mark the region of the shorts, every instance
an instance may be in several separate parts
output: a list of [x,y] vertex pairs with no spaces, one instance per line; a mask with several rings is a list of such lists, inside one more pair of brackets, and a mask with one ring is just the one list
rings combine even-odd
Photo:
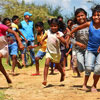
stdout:
[[39,50],[36,56],[37,57],[39,57],[41,59],[45,56],[46,52],[43,52]]
[[5,36],[1,36],[0,39],[0,52],[3,56],[4,57],[8,57],[8,44]]
[[18,46],[16,42],[13,43],[9,45],[8,46],[9,51],[9,55],[13,56],[11,55],[17,55],[18,53]]
[[94,53],[90,51],[87,50],[87,56],[85,60],[86,71],[88,72],[92,72],[93,70],[94,74],[99,75],[100,75],[100,53],[98,54],[99,53]]
[[64,59],[64,57],[66,57],[67,50],[65,49],[66,50],[61,50],[61,60],[59,61],[63,61]]
[[46,58],[50,58],[51,60],[51,62],[58,63],[60,63],[61,55],[62,54],[57,54],[49,53],[47,52],[46,54]]

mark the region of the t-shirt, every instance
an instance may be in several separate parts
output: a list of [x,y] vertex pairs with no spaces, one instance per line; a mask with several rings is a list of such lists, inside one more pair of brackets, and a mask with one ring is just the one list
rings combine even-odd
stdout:
[[[8,44],[12,44],[12,43],[16,42],[16,40],[15,35],[11,33],[7,33],[7,38]],[[11,29],[17,32],[17,29],[15,28],[13,28]]]
[[[48,36],[47,41],[47,52],[55,54],[60,54],[61,53],[60,50],[60,40],[57,38],[56,33],[52,33],[51,30],[48,30],[47,33]],[[59,31],[58,32],[60,35],[61,38],[63,35],[63,33]]]
[[[43,42],[43,43],[40,48],[39,50],[43,52],[47,51],[46,50],[47,43],[47,39],[46,38]],[[41,41],[47,34],[46,30],[45,33],[42,35],[37,35],[37,41],[40,42],[41,42]]]
[[8,29],[8,27],[2,24],[0,24],[0,38],[2,36],[6,36],[6,32]]
[[[75,32],[74,36],[75,34],[75,41],[77,41],[86,45],[88,44],[89,31],[89,30],[88,26],[87,28],[82,29],[76,32]],[[80,25],[77,24],[73,25],[72,29],[73,29],[79,26]],[[78,46],[75,46],[76,49],[82,49]]]
[[97,50],[100,45],[100,29],[95,29],[93,26],[93,21],[91,21],[89,28],[89,39],[87,48],[88,50],[93,52],[97,52]]
[[[28,22],[27,24],[25,20],[23,20],[22,22],[21,20],[20,27],[19,25],[20,30],[24,36],[27,40],[32,41],[34,40],[34,36],[33,29],[34,25],[33,21],[28,21]],[[22,37],[21,35],[22,39],[25,39]]]
[[13,24],[12,22],[11,27],[14,28],[18,29],[18,24],[17,26],[14,22]]

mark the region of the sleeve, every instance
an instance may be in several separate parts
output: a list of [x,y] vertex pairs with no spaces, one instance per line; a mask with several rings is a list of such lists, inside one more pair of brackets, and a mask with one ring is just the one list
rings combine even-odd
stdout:
[[9,29],[8,28],[7,26],[2,24],[1,26],[0,24],[0,29],[5,32]]
[[61,32],[58,33],[60,33],[60,37],[64,36],[65,35]]

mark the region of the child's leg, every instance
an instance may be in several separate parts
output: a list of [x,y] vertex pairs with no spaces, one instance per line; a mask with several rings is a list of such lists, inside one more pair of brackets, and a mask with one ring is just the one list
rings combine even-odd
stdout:
[[42,84],[45,85],[47,84],[47,77],[49,68],[49,64],[51,60],[50,58],[47,58],[45,63],[44,74],[44,80]]
[[52,61],[51,63],[51,67],[50,65],[51,69],[50,75],[53,75],[54,73],[53,67],[54,63]]
[[57,64],[55,65],[59,67],[57,67],[59,71],[61,73],[61,77],[60,81],[64,81],[65,75],[65,74],[62,67],[61,67],[60,63],[54,63]]
[[5,70],[2,64],[2,54],[0,54],[0,71],[2,72],[6,79],[8,83],[12,83],[10,79]]
[[36,64],[36,73],[39,74],[39,59],[41,58],[37,57],[35,58]]
[[12,74],[14,74],[15,67],[17,63],[17,56],[16,55],[12,55]]
[[97,91],[96,87],[99,80],[100,75],[95,75],[94,73],[93,80],[94,80],[91,90],[91,92],[97,92]]

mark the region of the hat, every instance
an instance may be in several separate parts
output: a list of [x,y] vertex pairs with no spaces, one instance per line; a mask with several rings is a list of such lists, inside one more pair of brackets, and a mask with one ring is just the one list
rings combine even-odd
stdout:
[[32,16],[32,14],[28,12],[26,12],[25,11],[24,16],[29,15],[27,16]]

